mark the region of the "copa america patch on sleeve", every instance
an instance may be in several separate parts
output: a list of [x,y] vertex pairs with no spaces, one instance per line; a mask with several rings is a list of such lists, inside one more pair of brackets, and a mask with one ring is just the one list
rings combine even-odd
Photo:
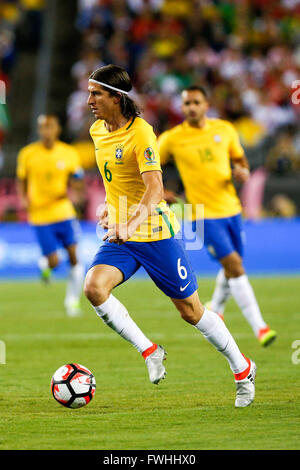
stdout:
[[147,161],[146,164],[148,165],[155,164],[157,163],[155,159],[155,155],[154,150],[150,147],[148,147],[144,152],[144,156]]

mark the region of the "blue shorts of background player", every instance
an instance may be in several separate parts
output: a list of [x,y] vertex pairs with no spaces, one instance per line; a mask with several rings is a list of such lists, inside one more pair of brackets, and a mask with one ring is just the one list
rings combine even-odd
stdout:
[[37,238],[39,244],[42,252],[45,257],[52,253],[56,252],[59,247],[67,247],[78,243],[78,239],[79,225],[77,219],[69,219],[61,222],[44,225],[33,225]]
[[183,299],[188,297],[194,293],[198,287],[196,278],[187,255],[183,247],[183,241],[173,238],[163,240],[148,242],[126,242],[120,245],[106,241],[100,247],[90,267],[101,264],[113,266],[119,269],[123,275],[123,283],[128,279],[142,266],[157,286],[160,289],[169,297],[176,299]]
[[[204,240],[202,240],[212,258],[219,260],[225,257],[235,251],[242,257],[244,252],[245,236],[243,229],[243,226],[241,214],[237,214],[237,215],[225,218],[209,219],[204,219]],[[193,230],[196,231],[196,220],[193,223]]]

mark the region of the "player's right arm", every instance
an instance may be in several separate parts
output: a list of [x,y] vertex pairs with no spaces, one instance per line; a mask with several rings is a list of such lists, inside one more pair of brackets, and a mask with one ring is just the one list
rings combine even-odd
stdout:
[[171,144],[169,136],[169,131],[165,131],[159,136],[157,141],[158,149],[160,157],[160,162],[162,167],[166,165],[171,159],[172,158],[171,149]]
[[126,223],[120,224],[113,224],[108,227],[108,231],[103,238],[104,242],[107,238],[111,242],[121,244],[127,241],[136,231],[141,224],[153,213],[155,208],[163,198],[163,189],[162,174],[160,170],[155,170],[151,171],[146,171],[141,174],[145,185],[145,191],[134,212]]
[[[169,131],[165,131],[159,136],[158,141],[158,148],[160,156],[161,165],[162,167],[164,166],[172,160],[171,147],[171,141],[169,133]],[[178,195],[173,191],[165,188],[164,193],[164,200],[169,204],[175,203],[178,199]]]
[[103,206],[99,214],[99,219],[98,224],[104,229],[108,229],[108,222],[109,218],[108,211],[107,203],[106,198]]
[[26,152],[23,148],[19,153],[18,155],[17,162],[17,171],[16,169],[17,177],[17,189],[20,199],[22,208],[27,210],[29,205],[28,195],[27,172],[27,163]]

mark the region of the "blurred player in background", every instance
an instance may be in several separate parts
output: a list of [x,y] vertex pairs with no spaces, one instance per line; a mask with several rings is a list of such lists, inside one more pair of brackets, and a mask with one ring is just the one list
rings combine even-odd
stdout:
[[[215,289],[211,301],[207,305],[223,317],[226,302],[231,294],[253,330],[255,335],[263,346],[269,345],[276,337],[276,332],[265,323],[243,265],[243,254],[244,236],[242,224],[241,205],[232,181],[232,175],[237,182],[243,183],[248,179],[249,173],[248,161],[240,144],[238,135],[232,124],[224,120],[207,118],[206,113],[209,106],[205,90],[199,86],[192,86],[182,91],[182,109],[185,119],[183,123],[161,134],[158,140],[162,166],[167,164],[170,159],[174,159],[184,186],[187,202],[192,204],[194,227],[199,227],[201,221],[196,224],[196,204],[204,204],[204,236],[203,243],[212,257],[217,260],[222,266],[217,276]],[[177,199],[175,193],[168,192],[167,201],[171,203]]]
[[135,103],[128,95],[132,87],[130,78],[123,68],[113,65],[109,65],[96,70],[90,77],[88,103],[96,119],[90,130],[95,146],[97,163],[105,185],[107,204],[100,217],[100,224],[108,230],[103,238],[104,242],[100,247],[87,274],[85,284],[85,293],[98,315],[106,324],[134,346],[142,355],[147,365],[150,381],[156,384],[165,377],[166,372],[163,363],[166,353],[164,349],[148,339],[132,319],[127,310],[111,293],[112,289],[130,278],[142,265],[156,285],[171,299],[185,321],[195,326],[212,345],[226,357],[234,374],[237,390],[235,407],[244,407],[250,405],[255,397],[254,381],[256,368],[255,363],[242,355],[226,326],[217,314],[203,307],[197,294],[197,282],[181,240],[174,238],[179,229],[179,224],[163,199],[163,189],[162,176],[156,138],[152,128],[148,123],[138,116],[139,112]]
[[69,182],[73,179],[81,179],[83,175],[77,151],[71,146],[59,140],[61,129],[57,115],[40,115],[38,119],[38,129],[40,140],[30,144],[23,148],[18,155],[17,172],[19,191],[23,205],[28,211],[29,222],[34,228],[43,256],[39,262],[42,279],[47,282],[51,276],[51,272],[59,263],[57,248],[62,245],[67,251],[71,267],[67,287],[65,299],[65,306],[68,316],[75,316],[80,314],[80,302],[84,273],[84,267],[79,263],[76,251],[79,226],[74,208],[67,194]]

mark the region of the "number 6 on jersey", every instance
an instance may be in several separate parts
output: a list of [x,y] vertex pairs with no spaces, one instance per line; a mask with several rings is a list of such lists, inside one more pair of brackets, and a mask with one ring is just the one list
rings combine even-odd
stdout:
[[112,178],[112,174],[110,170],[107,168],[108,162],[106,162],[104,166],[104,171],[105,177],[108,182],[111,182]]

